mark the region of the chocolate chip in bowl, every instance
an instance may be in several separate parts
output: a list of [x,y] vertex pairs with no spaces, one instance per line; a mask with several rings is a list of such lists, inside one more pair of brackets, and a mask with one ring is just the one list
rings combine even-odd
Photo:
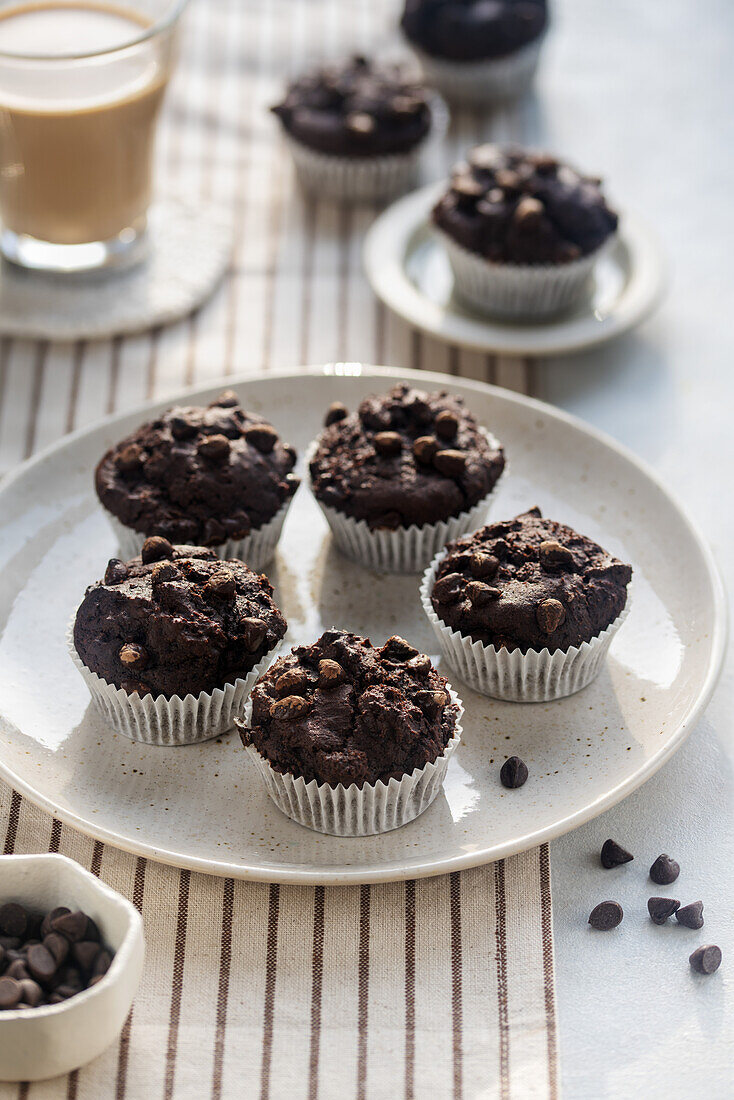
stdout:
[[141,917],[132,904],[67,857],[54,854],[0,857],[0,1081],[38,1080],[69,1072],[98,1056],[120,1033],[142,974],[144,947]]
[[544,518],[537,507],[510,520],[492,523],[452,542],[438,553],[425,573],[421,587],[421,603],[449,663],[459,677],[484,694],[511,701],[547,701],[571,694],[588,685],[599,673],[609,647],[626,614],[632,569],[591,540],[565,525]]
[[395,829],[419,816],[435,799],[460,738],[462,705],[445,678],[436,671],[429,658],[406,640],[395,635],[379,648],[356,634],[337,629],[327,631],[311,646],[299,646],[274,662],[253,687],[246,720],[236,720],[243,743],[263,779],[269,794],[284,813],[311,829],[343,836],[363,836]]
[[234,391],[225,391],[207,407],[175,405],[108,450],[96,467],[95,490],[119,541],[123,556],[129,559],[140,553],[145,538],[161,537],[172,543],[212,547],[220,557],[244,559],[255,571],[262,569],[272,558],[291,501],[300,481],[293,472],[297,454],[269,422],[242,407]]
[[355,412],[334,418],[333,407],[327,410],[324,429],[307,454],[313,492],[326,517],[339,550],[367,567],[386,572],[419,572],[448,540],[474,527],[486,514],[490,497],[506,465],[503,446],[481,426],[461,398],[444,391],[430,393],[402,384],[385,393],[364,398]]

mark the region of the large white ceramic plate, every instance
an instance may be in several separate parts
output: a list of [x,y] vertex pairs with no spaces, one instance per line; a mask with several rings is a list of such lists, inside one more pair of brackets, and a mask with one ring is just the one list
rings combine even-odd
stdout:
[[498,322],[472,309],[454,296],[454,279],[445,251],[430,227],[430,210],[445,187],[445,183],[426,186],[394,202],[371,226],[364,243],[365,272],[376,294],[387,306],[412,325],[437,338],[461,346],[499,354],[549,357],[585,349],[614,338],[642,321],[656,307],[665,289],[665,266],[660,248],[650,230],[632,213],[622,215],[617,241],[597,263],[590,292],[576,307],[554,320],[540,323]]
[[[319,428],[325,406],[337,398],[353,409],[364,394],[385,389],[396,377],[462,392],[478,417],[504,441],[511,464],[490,514],[502,518],[534,505],[596,538],[635,567],[632,612],[612,646],[610,659],[598,682],[571,699],[547,705],[504,704],[478,696],[456,683],[466,705],[464,740],[450,765],[444,792],[420,819],[396,832],[368,839],[338,839],[315,834],[286,819],[270,802],[235,735],[188,748],[158,749],[135,744],[109,731],[90,706],[89,695],[65,648],[64,629],[87,584],[99,576],[116,547],[92,490],[92,468],[104,450],[160,405],[106,421],[92,430],[75,434],[23,467],[0,491],[0,773],[18,790],[63,820],[108,843],[170,863],[218,874],[278,881],[337,883],[389,880],[442,872],[486,862],[527,848],[579,825],[624,797],[654,772],[680,744],[711,696],[726,636],[721,585],[706,545],[669,493],[629,454],[578,421],[529,399],[469,381],[342,364],[312,374],[250,379],[235,386],[247,406],[269,417],[301,453]],[[304,484],[294,500],[271,576],[294,643],[312,640],[332,624],[354,629],[379,642],[397,631],[434,655],[437,648],[418,601],[418,577],[379,576],[353,566],[334,551],[326,524]],[[519,754],[528,764],[531,778],[522,790],[504,791],[498,780],[499,765],[508,754]],[[192,401],[209,401],[219,388],[188,394]]]

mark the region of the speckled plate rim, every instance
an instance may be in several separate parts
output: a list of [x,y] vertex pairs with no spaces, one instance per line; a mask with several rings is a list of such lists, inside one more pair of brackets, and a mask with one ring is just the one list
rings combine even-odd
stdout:
[[414,283],[406,269],[406,258],[414,236],[427,227],[430,209],[447,185],[443,182],[424,187],[397,200],[374,221],[366,235],[363,248],[364,270],[373,290],[383,303],[405,321],[431,336],[470,349],[512,356],[552,356],[584,350],[615,338],[644,320],[661,301],[667,285],[666,264],[662,250],[654,234],[636,214],[626,211],[621,215],[618,247],[625,247],[630,259],[630,278],[605,319],[596,319],[590,308],[587,314],[541,323],[498,322],[462,311],[445,308],[425,295]]
[[17,468],[0,487],[0,516],[7,496],[22,489],[25,479],[61,452],[98,433],[101,438],[112,425],[132,418],[141,420],[179,400],[189,403],[208,403],[226,386],[246,389],[249,384],[277,380],[286,385],[309,376],[374,377],[378,384],[385,380],[404,381],[425,386],[447,384],[467,392],[494,396],[560,423],[623,459],[637,476],[652,484],[685,526],[699,554],[711,590],[710,650],[708,664],[698,694],[659,750],[602,795],[544,827],[514,836],[511,840],[446,858],[427,858],[329,870],[306,866],[279,867],[206,859],[125,837],[58,805],[41,790],[19,777],[0,755],[0,777],[36,805],[85,834],[117,848],[167,864],[204,873],[231,878],[308,885],[351,885],[437,875],[490,863],[553,839],[595,818],[625,798],[659,770],[680,747],[699,720],[712,695],[722,668],[728,636],[728,612],[724,586],[710,547],[686,509],[651,468],[627,448],[580,419],[537,400],[486,383],[429,372],[380,367],[358,363],[334,363],[298,370],[239,377],[231,375],[207,386],[185,390],[127,412],[106,417],[92,427],[75,431]]

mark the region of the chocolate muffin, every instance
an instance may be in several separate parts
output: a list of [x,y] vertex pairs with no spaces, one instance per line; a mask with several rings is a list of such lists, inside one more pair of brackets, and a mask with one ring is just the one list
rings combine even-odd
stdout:
[[208,692],[246,676],[286,633],[286,622],[272,599],[272,587],[265,576],[258,576],[239,560],[220,560],[211,549],[184,545],[175,546],[157,535],[146,540],[140,557],[127,562],[111,559],[102,580],[89,587],[76,614],[73,632],[74,646],[85,667],[107,682],[131,694],[171,697]]
[[430,129],[431,113],[424,89],[407,79],[398,67],[376,65],[364,57],[355,55],[343,64],[326,66],[302,76],[289,85],[284,100],[271,108],[291,137],[314,151],[334,156],[361,157],[385,156],[409,151],[422,141]]
[[600,181],[586,176],[546,153],[529,152],[518,147],[486,144],[470,149],[466,159],[453,170],[450,187],[432,210],[434,224],[463,248],[497,264],[535,265],[542,264],[566,264],[596,251],[616,230],[619,218],[608,206],[600,189]]
[[504,449],[483,432],[461,398],[444,391],[429,394],[400,383],[386,394],[366,397],[351,416],[343,405],[334,405],[327,411],[325,426],[309,464],[314,496],[324,505],[356,520],[365,522],[371,530],[393,530],[436,523],[467,512],[490,494],[505,466]]
[[122,525],[144,537],[157,534],[173,542],[220,547],[230,540],[242,540],[265,527],[295,493],[300,480],[292,473],[296,460],[296,451],[280,439],[277,432],[264,418],[243,409],[235,393],[227,390],[207,408],[178,406],[168,410],[111,448],[98,463],[94,483],[101,503]]
[[397,635],[379,648],[358,635],[340,630],[329,630],[314,645],[297,647],[288,655],[277,660],[257,682],[251,694],[252,714],[250,729],[238,721],[244,745],[252,744],[276,772],[286,773],[335,788],[339,785],[361,787],[408,775],[440,757],[457,730],[460,709],[450,696],[445,679],[433,668],[430,659]]
[[408,40],[429,55],[449,60],[468,62],[507,57],[540,38],[547,28],[548,16],[546,0],[406,0],[401,22],[402,29]]
[[592,640],[613,623],[624,609],[633,569],[609,554],[599,545],[565,525],[544,518],[536,507],[512,520],[494,523],[451,544],[439,565],[429,598],[439,620],[461,635],[486,646],[526,653],[532,650],[564,651]]

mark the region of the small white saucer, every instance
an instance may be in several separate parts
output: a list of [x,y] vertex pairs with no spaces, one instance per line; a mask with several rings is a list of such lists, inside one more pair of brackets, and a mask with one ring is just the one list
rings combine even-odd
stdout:
[[110,269],[76,274],[56,275],[26,270],[5,261],[0,265],[0,335],[22,338],[56,340],[101,339],[172,323],[191,312],[212,294],[227,269],[232,249],[231,217],[217,206],[166,199],[154,203],[148,218],[148,243],[146,257],[130,270]]
[[641,322],[660,303],[666,284],[664,256],[652,232],[635,216],[626,212],[621,218],[617,241],[597,263],[591,293],[572,310],[549,322],[502,322],[476,312],[455,297],[453,275],[445,252],[430,226],[430,210],[446,186],[444,182],[419,189],[393,203],[371,226],[364,243],[364,264],[367,277],[376,295],[405,321],[432,336],[454,344],[483,351],[511,355],[551,356],[579,350],[607,341]]

